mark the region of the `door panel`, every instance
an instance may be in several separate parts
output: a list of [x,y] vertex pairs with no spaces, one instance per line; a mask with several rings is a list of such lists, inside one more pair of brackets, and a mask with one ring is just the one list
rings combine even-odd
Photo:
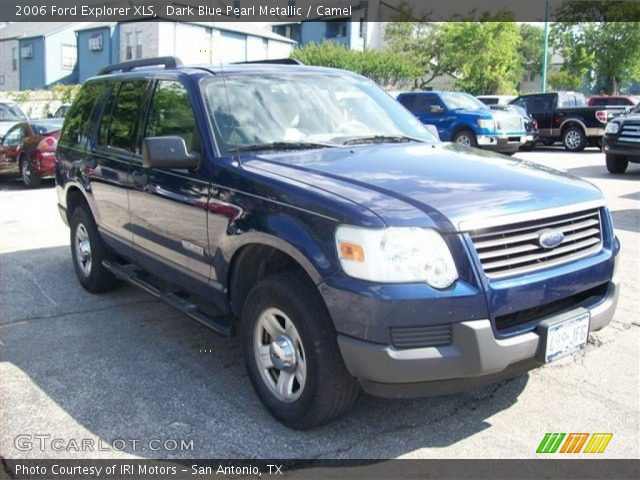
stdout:
[[140,113],[140,106],[149,82],[142,80],[138,81],[129,81],[114,85],[106,101],[99,127],[97,145],[94,149],[91,156],[86,158],[87,170],[90,179],[92,192],[98,207],[98,223],[101,228],[126,244],[131,246],[132,238],[131,221],[129,208],[128,191],[130,187],[129,170],[130,162],[135,158],[134,147],[134,139]]
[[[139,157],[131,163],[131,188],[129,197],[134,246],[139,254],[138,260],[144,267],[165,277],[171,274],[171,270],[188,277],[195,283],[206,284],[209,280],[211,268],[208,259],[207,210],[209,192],[209,175],[203,167],[193,171],[181,169],[165,169],[145,168]],[[203,154],[202,139],[187,90],[179,81],[161,80],[156,83],[151,101],[143,137],[177,135],[183,138],[188,151]],[[192,284],[192,290],[197,290],[199,286]]]

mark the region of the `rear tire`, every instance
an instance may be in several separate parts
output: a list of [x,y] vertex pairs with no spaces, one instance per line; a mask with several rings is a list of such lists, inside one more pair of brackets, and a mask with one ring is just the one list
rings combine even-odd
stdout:
[[71,250],[75,272],[80,283],[86,290],[92,293],[106,292],[113,289],[117,284],[116,277],[102,266],[103,260],[111,260],[112,256],[103,243],[92,215],[88,212],[86,207],[79,207],[72,212],[70,223],[70,230]]
[[41,184],[41,180],[40,176],[35,173],[32,166],[27,157],[23,155],[20,160],[20,172],[22,179],[24,185],[28,188],[37,188]]
[[478,146],[476,135],[470,130],[465,129],[455,133],[453,137],[453,142],[460,146],[467,147],[474,147],[474,148]]
[[606,166],[609,173],[616,174],[621,174],[625,172],[628,166],[628,161],[623,156],[608,154],[606,154]]
[[569,126],[564,132],[562,136],[563,144],[566,150],[572,152],[578,152],[583,151],[587,144],[587,138],[584,132],[581,127],[575,126]]
[[304,275],[297,273],[282,273],[265,278],[250,291],[243,306],[241,322],[242,326],[245,359],[250,379],[258,396],[270,413],[286,426],[297,429],[306,429],[331,422],[345,414],[355,403],[360,392],[359,382],[348,373],[337,344],[335,329],[324,304],[315,287]]

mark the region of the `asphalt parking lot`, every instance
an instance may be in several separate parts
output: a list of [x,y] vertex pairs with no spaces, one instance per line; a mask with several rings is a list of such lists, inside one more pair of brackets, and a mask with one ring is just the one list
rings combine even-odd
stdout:
[[[269,416],[255,396],[245,371],[239,340],[224,340],[147,294],[125,284],[111,293],[95,296],[84,291],[76,280],[69,252],[68,229],[59,218],[52,181],[35,190],[24,190],[17,180],[0,182],[0,424],[0,456],[7,458],[118,458],[122,457],[225,458],[430,458],[463,457],[486,458],[536,457],[535,450],[546,432],[612,432],[614,436],[603,456],[609,458],[640,458],[640,165],[631,165],[625,176],[607,174],[602,153],[592,149],[573,155],[558,149],[547,149],[516,156],[578,175],[598,185],[606,196],[622,246],[619,270],[623,289],[615,318],[607,329],[592,335],[586,351],[510,380],[466,393],[426,399],[393,401],[364,396],[354,411],[336,424],[305,432],[290,431]],[[63,440],[54,449],[47,438],[43,452],[35,434]],[[75,449],[72,440],[90,439],[94,448]],[[192,442],[193,449],[181,451],[170,440]],[[24,439],[33,439],[30,449]]]

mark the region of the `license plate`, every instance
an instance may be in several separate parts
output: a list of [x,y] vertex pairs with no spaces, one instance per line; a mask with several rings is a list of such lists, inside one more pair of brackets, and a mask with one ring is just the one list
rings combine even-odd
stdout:
[[529,141],[533,141],[534,139],[533,135],[527,135],[526,137],[526,141],[529,142]]
[[590,313],[586,312],[574,317],[550,326],[547,332],[546,338],[545,357],[545,362],[549,363],[563,357],[571,354],[585,347],[587,342],[589,329]]

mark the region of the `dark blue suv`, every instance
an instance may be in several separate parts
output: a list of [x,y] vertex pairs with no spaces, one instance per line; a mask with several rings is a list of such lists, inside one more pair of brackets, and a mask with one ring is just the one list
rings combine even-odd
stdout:
[[275,417],[294,428],[309,428],[338,418],[353,405],[361,389],[376,395],[392,397],[436,394],[462,389],[549,362],[585,346],[589,331],[600,329],[611,320],[619,294],[614,265],[619,246],[600,190],[582,180],[492,153],[441,144],[406,109],[367,79],[345,71],[283,64],[241,64],[218,67],[181,67],[177,59],[164,58],[115,64],[84,84],[66,117],[57,150],[56,179],[61,217],[70,227],[71,253],[78,280],[90,292],[107,292],[121,279],[141,287],[223,336],[241,333],[249,376],[260,399]]

